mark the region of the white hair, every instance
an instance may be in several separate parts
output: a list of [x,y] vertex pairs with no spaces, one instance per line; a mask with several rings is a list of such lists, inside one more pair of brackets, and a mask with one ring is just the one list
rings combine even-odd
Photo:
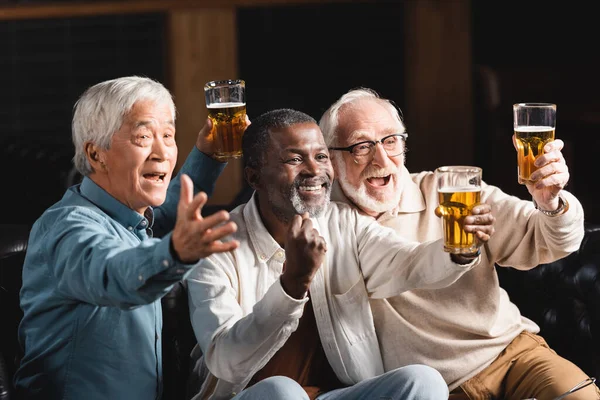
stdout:
[[135,103],[142,100],[150,100],[160,104],[169,104],[174,121],[175,117],[175,106],[170,92],[160,83],[145,77],[132,76],[123,77],[99,83],[87,89],[75,104],[72,125],[72,138],[75,149],[73,161],[76,168],[84,177],[94,172],[86,156],[85,144],[91,142],[104,149],[109,149],[112,138],[117,131],[121,128],[125,115],[130,112]]
[[339,145],[337,128],[339,123],[339,110],[345,105],[352,104],[365,99],[371,99],[376,101],[389,110],[390,114],[394,117],[404,126],[399,110],[391,100],[381,98],[377,92],[368,88],[358,88],[349,91],[342,96],[325,111],[319,122],[319,126],[323,134],[325,142],[328,147]]

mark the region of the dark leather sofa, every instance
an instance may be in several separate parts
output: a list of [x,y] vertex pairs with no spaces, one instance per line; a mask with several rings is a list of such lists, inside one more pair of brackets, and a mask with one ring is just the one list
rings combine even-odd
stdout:
[[[497,268],[501,284],[524,314],[539,324],[543,335],[549,343],[558,353],[574,362],[591,376],[600,377],[600,226],[587,226],[585,238],[579,251],[561,260],[525,272],[507,268]],[[11,381],[19,356],[16,333],[18,324],[22,314],[18,304],[19,289],[21,284],[21,270],[27,245],[29,225],[0,225],[0,303],[2,339],[0,350],[0,400],[11,399]],[[163,298],[163,342],[164,400],[178,400],[184,398],[189,364],[188,356],[195,342],[189,319],[185,283],[178,283],[168,295]]]

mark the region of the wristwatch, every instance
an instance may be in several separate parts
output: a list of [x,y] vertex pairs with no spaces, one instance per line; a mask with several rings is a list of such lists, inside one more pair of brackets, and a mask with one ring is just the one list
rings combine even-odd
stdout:
[[569,204],[567,200],[561,195],[559,193],[559,205],[557,209],[552,211],[550,211],[539,208],[535,200],[533,200],[533,203],[536,209],[542,213],[548,216],[554,217],[565,212],[569,209]]

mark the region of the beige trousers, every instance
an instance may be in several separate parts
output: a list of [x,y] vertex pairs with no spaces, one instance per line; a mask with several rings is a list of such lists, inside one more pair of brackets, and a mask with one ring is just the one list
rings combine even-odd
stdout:
[[[513,400],[520,400],[532,398],[539,400],[551,400],[567,391],[588,377],[581,369],[571,362],[559,356],[550,348],[542,337],[528,332],[522,332],[505,349],[488,367],[453,391],[450,395],[449,400],[498,400],[502,399]],[[600,389],[595,385],[591,385],[567,396],[565,400],[600,400]]]

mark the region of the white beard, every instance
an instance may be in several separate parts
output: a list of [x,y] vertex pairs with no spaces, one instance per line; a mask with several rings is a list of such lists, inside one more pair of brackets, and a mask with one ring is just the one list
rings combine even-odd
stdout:
[[377,213],[383,213],[391,210],[398,206],[402,192],[398,186],[399,182],[398,170],[392,171],[390,175],[391,184],[395,185],[397,190],[393,194],[393,195],[381,200],[374,198],[368,194],[364,180],[363,179],[357,188],[347,181],[347,173],[345,163],[341,160],[335,160],[336,164],[338,176],[337,178],[343,192],[352,202],[365,211],[371,211]]

